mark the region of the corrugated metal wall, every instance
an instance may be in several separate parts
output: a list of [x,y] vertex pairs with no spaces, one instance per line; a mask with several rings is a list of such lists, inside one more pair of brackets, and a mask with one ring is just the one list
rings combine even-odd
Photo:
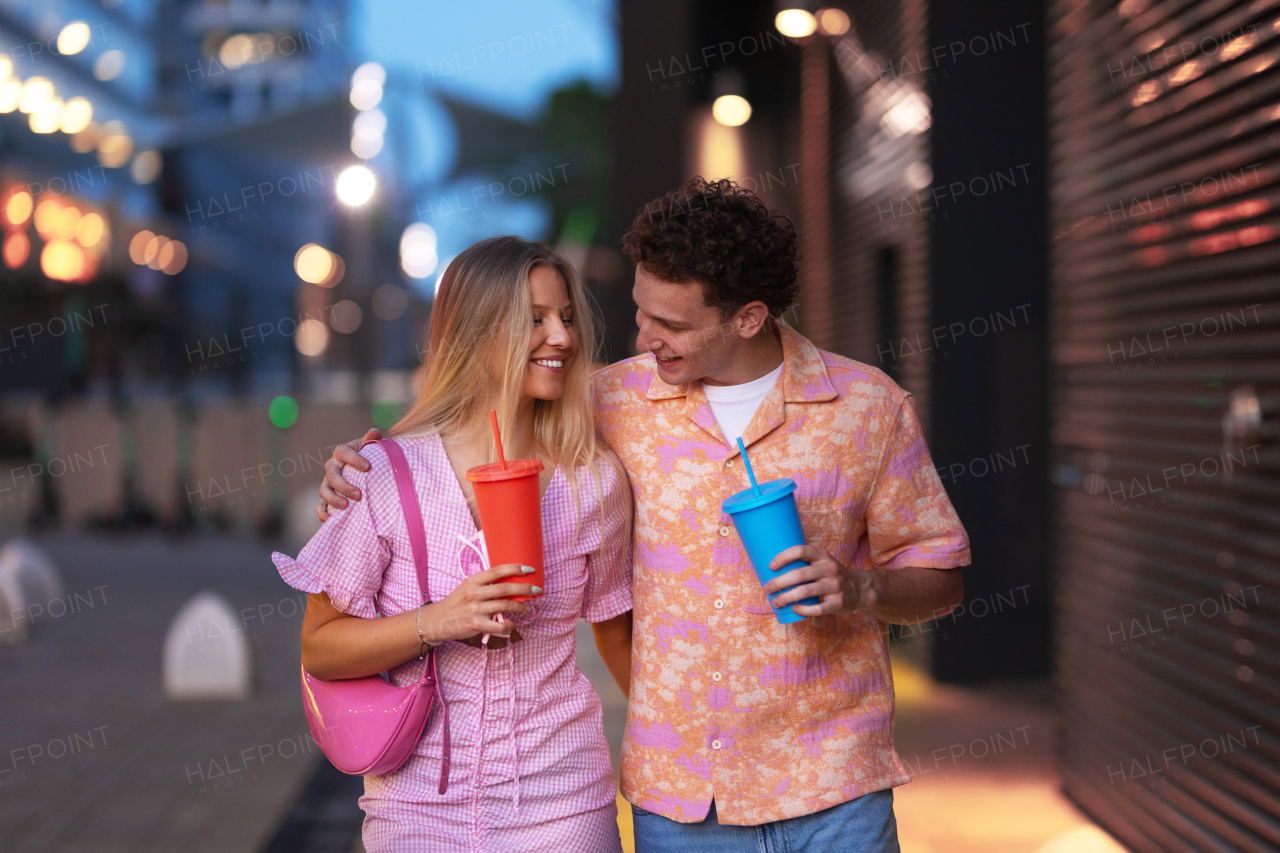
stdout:
[[1050,194],[1055,476],[1057,484],[1057,660],[1065,727],[1062,744],[1066,791],[1093,817],[1135,851],[1273,851],[1280,847],[1280,471],[1275,445],[1280,401],[1280,223],[1280,2],[1052,0],[1048,7],[1051,185]]

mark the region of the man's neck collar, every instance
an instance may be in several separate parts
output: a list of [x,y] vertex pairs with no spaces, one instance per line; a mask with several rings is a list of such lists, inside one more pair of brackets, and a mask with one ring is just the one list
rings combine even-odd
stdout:
[[741,355],[732,362],[732,367],[740,370],[735,375],[731,375],[726,382],[717,378],[704,377],[700,379],[703,385],[722,386],[741,385],[758,379],[774,371],[783,363],[785,354],[778,328],[771,318],[767,325],[754,337],[747,342],[749,348],[744,356]]

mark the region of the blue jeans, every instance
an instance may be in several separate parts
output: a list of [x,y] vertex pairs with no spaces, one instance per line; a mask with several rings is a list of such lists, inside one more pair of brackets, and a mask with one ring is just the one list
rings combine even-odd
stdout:
[[859,797],[839,805],[810,814],[756,826],[721,825],[717,821],[714,801],[707,817],[699,823],[680,823],[632,805],[636,853],[803,853],[824,853],[829,850],[844,853],[900,853],[892,804],[892,788]]

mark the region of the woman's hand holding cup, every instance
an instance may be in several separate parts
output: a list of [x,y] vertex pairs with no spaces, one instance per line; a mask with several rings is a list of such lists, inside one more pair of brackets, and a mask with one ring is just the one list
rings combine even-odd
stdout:
[[501,613],[519,614],[529,611],[528,603],[510,600],[510,596],[527,596],[541,594],[542,588],[530,584],[505,582],[509,578],[517,578],[536,571],[531,567],[514,564],[503,564],[470,576],[442,600],[425,606],[422,612],[423,635],[433,641],[462,640],[481,634],[509,636],[514,624],[511,620],[497,621]]

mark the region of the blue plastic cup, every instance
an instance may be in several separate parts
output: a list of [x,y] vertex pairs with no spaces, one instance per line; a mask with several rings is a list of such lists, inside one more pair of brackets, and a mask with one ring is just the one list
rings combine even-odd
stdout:
[[[759,492],[750,488],[735,494],[722,502],[722,510],[730,515],[762,586],[783,573],[809,563],[797,560],[774,572],[768,566],[781,551],[805,542],[794,494],[797,485],[792,479],[784,478],[759,484]],[[773,610],[779,623],[788,624],[798,622],[808,617],[794,613],[790,604]],[[815,596],[797,602],[806,605],[816,605],[820,601]],[[772,606],[772,598],[788,590],[783,589],[769,598]]]

